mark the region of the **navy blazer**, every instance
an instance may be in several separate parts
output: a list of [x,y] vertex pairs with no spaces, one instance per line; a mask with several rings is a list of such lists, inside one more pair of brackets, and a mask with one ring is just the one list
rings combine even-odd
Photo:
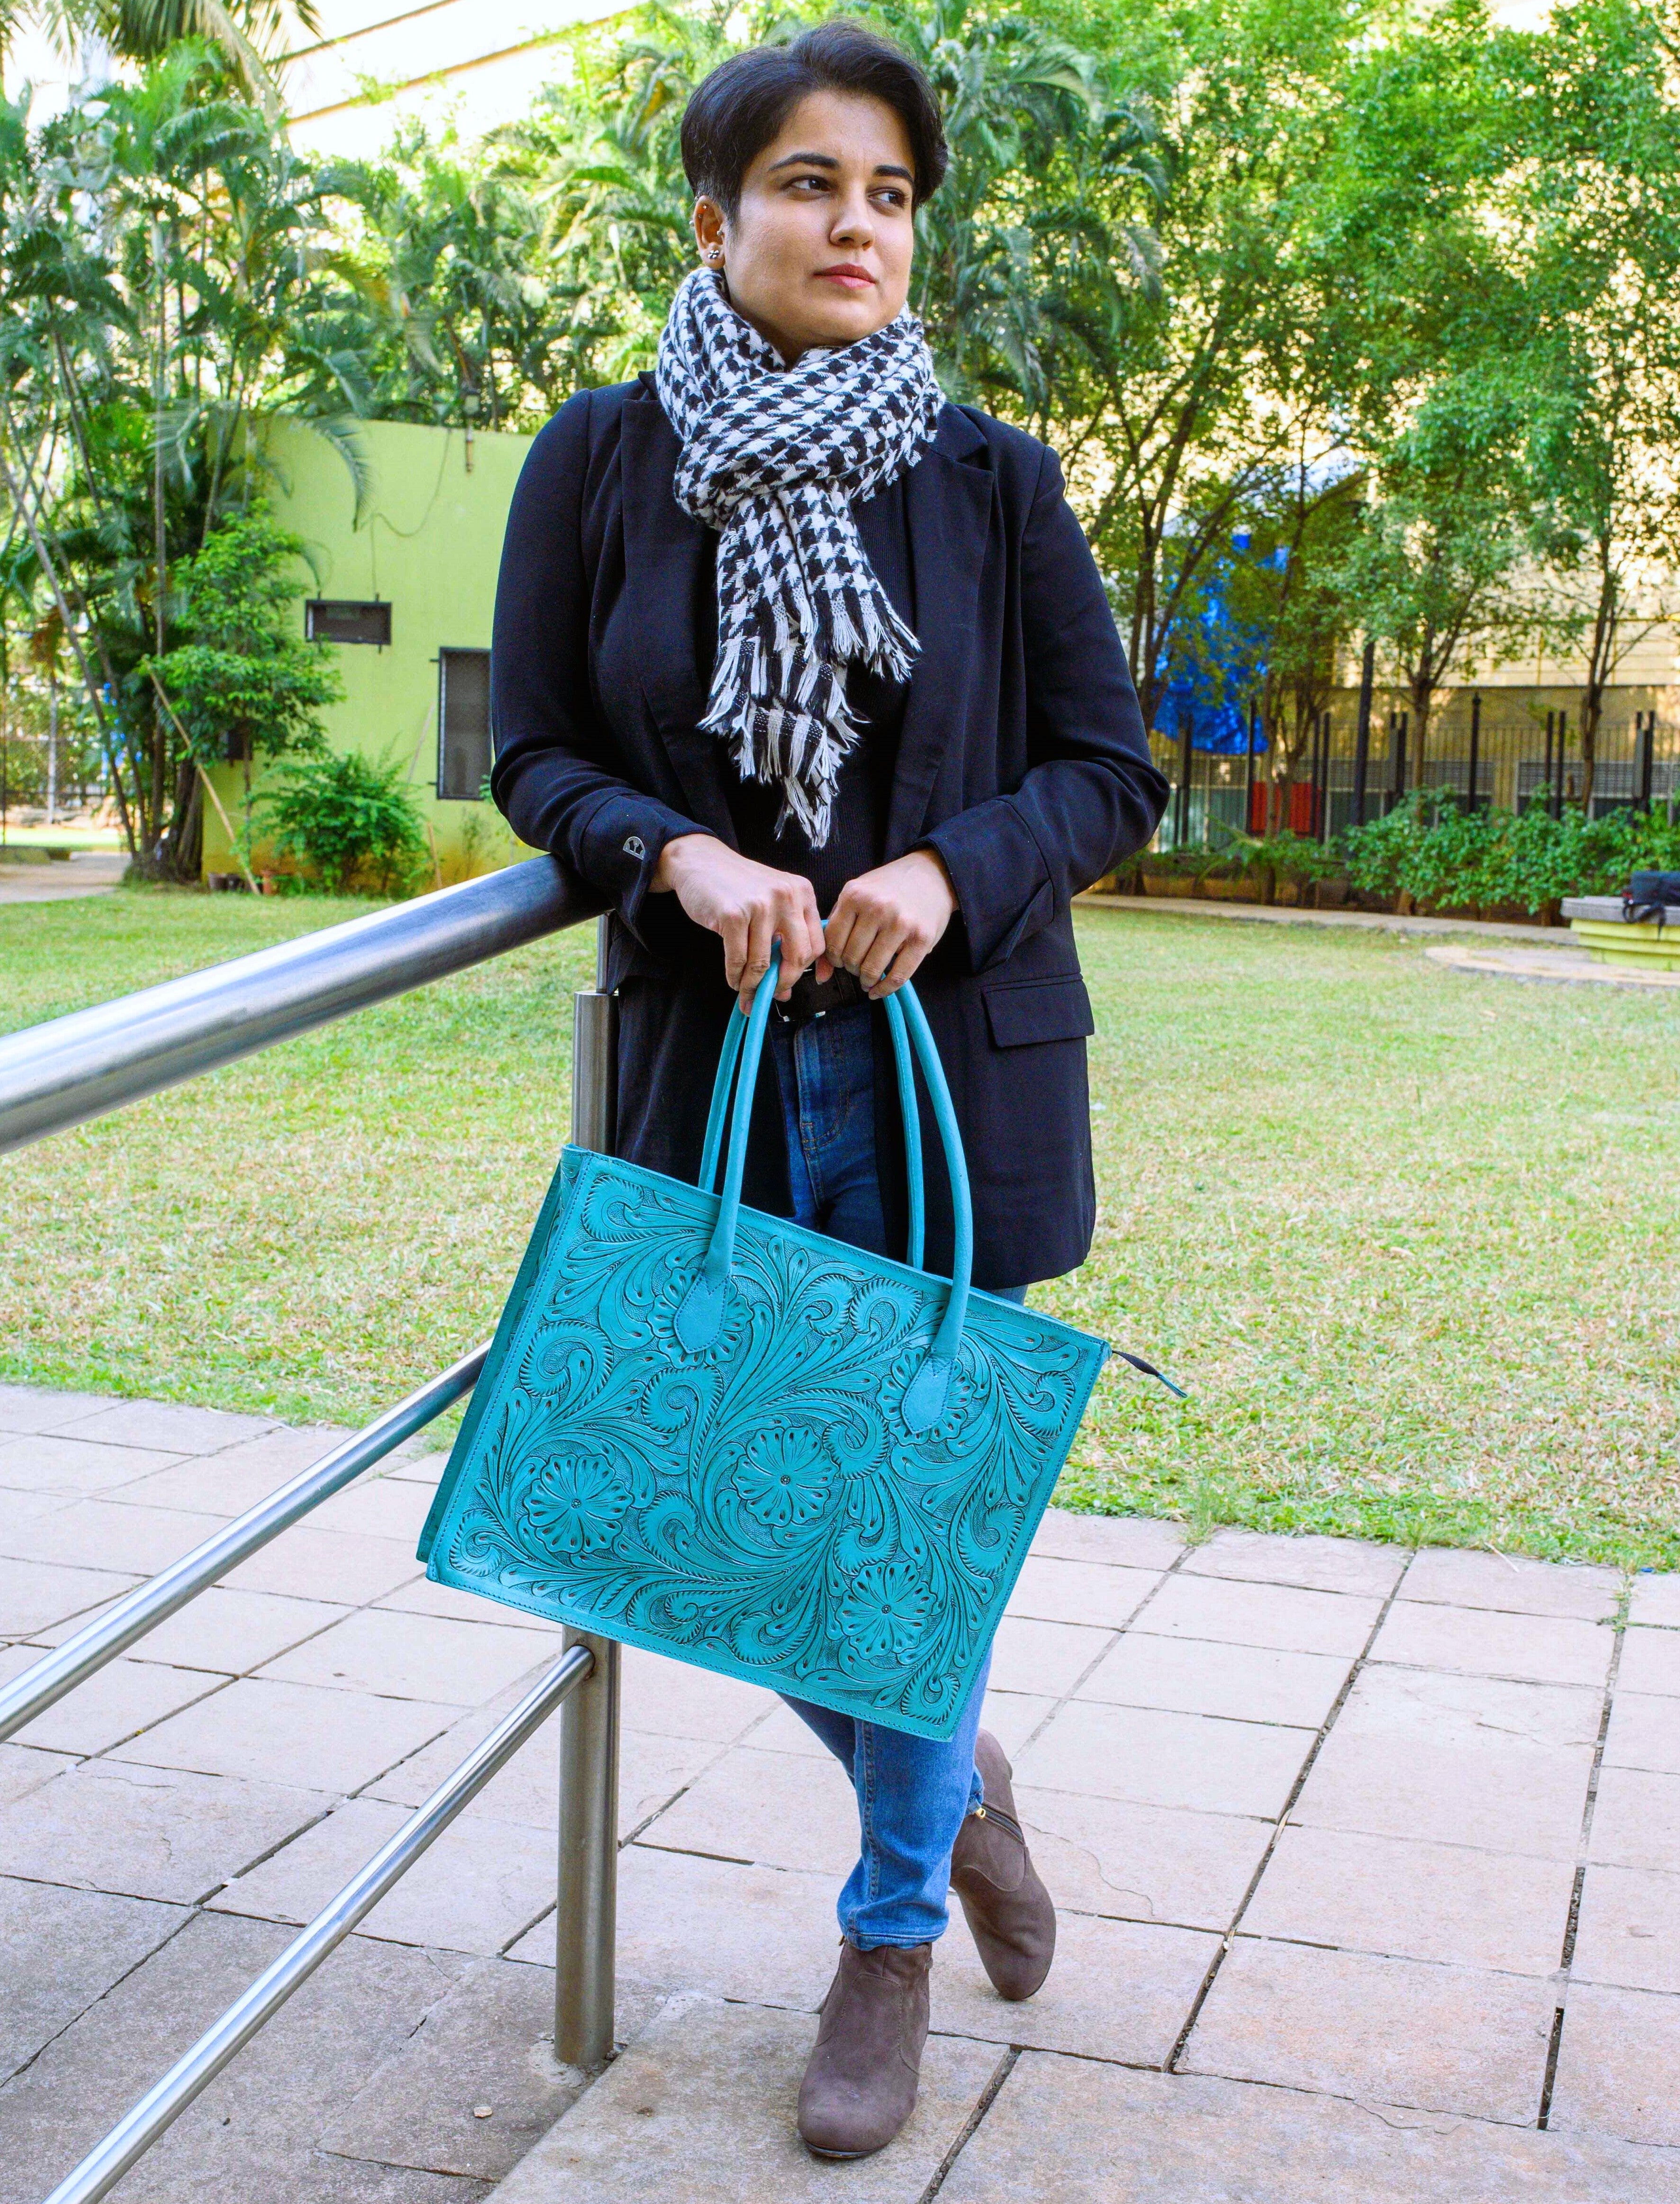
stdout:
[[[974,1208],[976,1284],[1012,1286],[1071,1271],[1089,1252],[1095,1217],[1084,1039],[1095,1028],[1072,930],[1072,897],[1149,841],[1165,800],[1111,611],[1053,453],[1035,438],[972,410],[946,405],[935,437],[907,478],[910,555],[919,655],[908,687],[883,856],[932,845],[948,866],[959,910],[913,981],[939,1046],[964,1141]],[[574,395],[534,441],[510,512],[497,592],[492,667],[493,796],[523,841],[551,852],[613,911],[605,981],[620,997],[616,1148],[626,1158],[693,1182],[717,1058],[732,1005],[720,938],[688,920],[674,893],[649,892],[664,841],[699,828],[734,844],[725,776],[734,772],[721,738],[699,731],[711,678],[696,637],[709,630],[715,540],[674,501],[680,444],[647,377]],[[876,1016],[877,1148],[891,1253],[904,1252],[904,1145],[884,1010]],[[762,1063],[744,1199],[772,1214],[793,1213],[773,1063]],[[929,1269],[949,1269],[953,1223],[937,1131],[923,1098]]]

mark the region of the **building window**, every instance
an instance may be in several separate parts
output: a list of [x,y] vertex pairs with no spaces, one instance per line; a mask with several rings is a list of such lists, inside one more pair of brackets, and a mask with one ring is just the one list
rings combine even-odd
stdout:
[[335,644],[367,644],[383,648],[391,643],[391,607],[389,601],[309,600],[305,607],[306,640]]
[[492,761],[490,705],[490,653],[485,649],[444,649],[439,655],[437,796],[443,800],[479,801]]

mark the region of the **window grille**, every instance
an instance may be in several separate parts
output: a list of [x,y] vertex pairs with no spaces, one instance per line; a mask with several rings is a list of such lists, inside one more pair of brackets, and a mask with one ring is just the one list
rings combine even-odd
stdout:
[[486,649],[443,649],[439,653],[437,797],[442,800],[479,801],[492,761],[490,706],[490,653]]
[[308,600],[305,607],[306,639],[312,642],[341,644],[368,644],[383,648],[391,643],[391,607],[389,601]]

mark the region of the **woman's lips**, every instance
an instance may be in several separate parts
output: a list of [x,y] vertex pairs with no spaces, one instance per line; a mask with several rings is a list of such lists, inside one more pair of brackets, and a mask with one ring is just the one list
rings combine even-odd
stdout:
[[860,290],[874,287],[875,280],[866,270],[855,265],[844,264],[816,271],[818,279],[832,282],[841,287],[852,290]]

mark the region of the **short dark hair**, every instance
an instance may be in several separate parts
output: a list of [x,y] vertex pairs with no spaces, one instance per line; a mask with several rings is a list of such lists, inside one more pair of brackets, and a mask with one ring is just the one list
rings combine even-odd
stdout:
[[898,45],[853,21],[836,17],[816,26],[787,44],[767,44],[734,55],[714,68],[692,93],[682,117],[680,145],[685,172],[696,196],[710,196],[731,217],[737,212],[744,176],[754,159],[776,136],[793,109],[814,91],[830,90],[879,98],[898,115],[911,145],[914,174],[911,204],[918,206],[936,190],[947,169],[948,154],[938,104],[927,76]]

